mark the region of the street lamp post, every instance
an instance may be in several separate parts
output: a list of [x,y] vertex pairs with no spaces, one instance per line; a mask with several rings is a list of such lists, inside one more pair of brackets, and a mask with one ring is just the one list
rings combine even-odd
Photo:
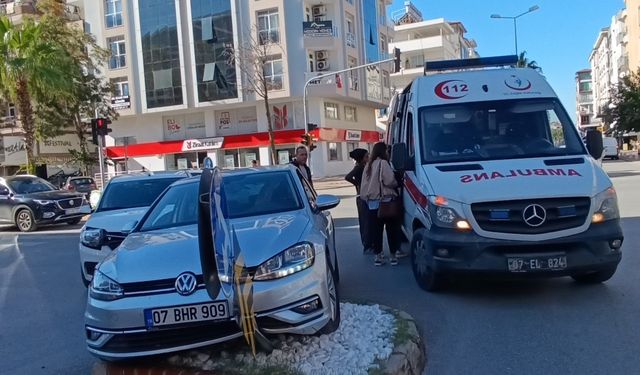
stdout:
[[514,16],[503,16],[496,14],[492,14],[490,17],[494,19],[513,19],[514,29],[515,47],[516,55],[518,55],[518,51],[517,30],[517,19],[527,14],[535,11],[539,9],[539,5],[535,5],[531,7],[526,11],[518,15]]

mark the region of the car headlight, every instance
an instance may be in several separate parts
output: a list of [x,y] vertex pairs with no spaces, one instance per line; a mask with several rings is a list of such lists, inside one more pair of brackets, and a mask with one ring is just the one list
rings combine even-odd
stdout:
[[615,190],[613,187],[609,187],[609,188],[597,194],[594,199],[595,203],[595,207],[598,207],[592,216],[592,223],[600,223],[608,220],[615,219],[619,219],[619,211],[617,201],[617,195]]
[[95,299],[107,301],[115,300],[122,297],[124,295],[124,291],[120,285],[116,282],[108,277],[98,270],[95,270],[90,290],[90,296]]
[[80,242],[85,246],[96,249],[101,249],[105,235],[104,229],[89,228],[85,228],[80,234]]
[[[471,229],[470,225],[458,212],[462,210],[462,206],[461,203],[450,200],[442,196],[430,196],[429,199],[430,204],[429,205],[430,214],[433,219],[433,221],[436,225],[441,227],[465,230]],[[453,206],[457,205],[460,210],[456,210]]]
[[271,258],[258,267],[253,279],[257,281],[271,280],[281,278],[301,271],[313,265],[315,254],[313,246],[309,243],[301,243],[290,248]]
[[43,206],[48,205],[54,203],[54,201],[50,200],[46,200],[34,199],[33,201]]

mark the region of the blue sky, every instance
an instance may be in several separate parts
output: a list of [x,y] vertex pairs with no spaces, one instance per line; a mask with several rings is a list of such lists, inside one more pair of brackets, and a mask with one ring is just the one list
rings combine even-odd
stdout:
[[[514,16],[524,12],[534,5],[538,5],[541,9],[517,19],[518,43],[518,51],[527,50],[527,57],[536,61],[552,86],[559,95],[569,114],[573,115],[575,111],[575,72],[589,66],[588,58],[600,30],[604,27],[610,26],[612,16],[625,7],[623,0],[449,0],[414,0],[413,4],[421,10],[424,19],[443,18],[449,21],[461,21],[467,30],[467,37],[475,39],[478,45],[478,51],[481,56],[490,56],[511,54],[515,53],[513,25],[513,21],[504,19],[491,19],[490,15]],[[403,7],[404,0],[394,0],[393,5],[388,8],[390,13]]]

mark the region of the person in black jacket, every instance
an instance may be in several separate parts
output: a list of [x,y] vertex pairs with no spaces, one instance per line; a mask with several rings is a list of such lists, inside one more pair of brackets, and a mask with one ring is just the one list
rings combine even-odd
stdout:
[[345,176],[345,180],[354,185],[357,193],[356,200],[360,233],[364,253],[368,252],[372,252],[372,247],[369,240],[367,224],[368,207],[366,202],[359,197],[360,191],[360,186],[364,169],[368,159],[368,151],[364,149],[358,148],[350,152],[349,155],[356,163],[352,171]]
[[299,169],[301,173],[307,180],[313,189],[312,177],[310,168],[307,166],[308,152],[306,146],[300,146],[296,148],[296,152],[294,160],[291,163]]

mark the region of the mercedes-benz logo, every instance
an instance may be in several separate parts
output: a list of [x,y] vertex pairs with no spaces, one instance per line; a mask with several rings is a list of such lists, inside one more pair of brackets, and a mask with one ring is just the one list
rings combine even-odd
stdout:
[[526,224],[532,227],[538,227],[544,223],[546,219],[546,210],[541,205],[537,204],[531,204],[524,208],[522,217]]
[[191,294],[195,291],[197,284],[196,276],[190,272],[181,273],[177,278],[175,282],[175,288],[177,292],[181,295],[186,296]]

